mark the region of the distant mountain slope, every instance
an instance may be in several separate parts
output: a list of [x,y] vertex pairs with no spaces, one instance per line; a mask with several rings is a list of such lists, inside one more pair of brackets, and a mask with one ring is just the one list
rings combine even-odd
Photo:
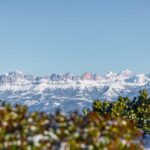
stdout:
[[96,74],[89,73],[85,73],[81,76],[73,75],[68,73],[66,74],[53,74],[49,76],[41,77],[29,75],[26,75],[19,71],[10,72],[9,74],[0,75],[0,99],[8,102],[14,104],[23,104],[29,106],[30,111],[39,111],[52,112],[55,110],[60,109],[64,112],[67,112],[77,110],[82,111],[83,108],[90,108],[94,99],[98,99],[103,100],[107,99],[110,100],[114,100],[120,95],[132,97],[137,96],[139,90],[146,88],[150,91],[150,75],[140,74],[134,74],[132,71],[126,70],[120,73],[116,73],[110,72],[103,76]]

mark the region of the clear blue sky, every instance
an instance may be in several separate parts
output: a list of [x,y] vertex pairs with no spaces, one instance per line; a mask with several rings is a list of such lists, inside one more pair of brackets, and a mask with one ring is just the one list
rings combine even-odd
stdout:
[[142,72],[146,73],[150,72],[150,0],[103,0],[57,0],[53,1],[49,0],[5,0],[0,2],[0,73],[7,72],[18,69],[26,73],[39,74],[49,74],[53,72],[59,73],[72,72],[70,73],[80,74],[86,71],[103,74],[110,70],[118,72],[127,68],[136,72]]

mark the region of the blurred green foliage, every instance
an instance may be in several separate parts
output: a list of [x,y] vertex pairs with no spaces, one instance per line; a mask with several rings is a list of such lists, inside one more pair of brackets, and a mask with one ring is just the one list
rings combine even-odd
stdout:
[[36,112],[29,113],[27,107],[18,105],[14,107],[7,105],[0,106],[0,150],[57,150],[61,149],[68,150],[128,150],[142,150],[143,146],[140,140],[142,136],[142,130],[149,132],[149,124],[150,100],[147,93],[144,89],[143,91],[140,91],[140,95],[132,101],[128,98],[120,97],[119,96],[118,101],[112,102],[105,101],[103,102],[96,100],[93,104],[93,111],[84,110],[85,115],[81,115],[76,112],[65,115],[59,112],[59,111],[54,114],[48,114]]

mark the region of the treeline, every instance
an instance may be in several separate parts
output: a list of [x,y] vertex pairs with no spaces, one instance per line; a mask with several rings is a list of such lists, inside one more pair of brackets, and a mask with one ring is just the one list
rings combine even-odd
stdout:
[[150,119],[150,99],[146,90],[140,91],[140,93],[138,97],[133,100],[126,98],[120,96],[116,102],[110,102],[106,101],[102,102],[97,100],[93,103],[93,111],[84,111],[85,113],[83,116],[75,112],[68,115],[64,115],[60,112],[56,112],[55,115],[35,112],[29,114],[27,107],[17,105],[16,107],[12,107],[9,105],[5,105],[2,107],[0,107],[0,149],[5,150],[28,150],[51,150],[49,149],[55,150],[59,149],[70,150],[76,150],[80,149],[87,150],[98,150],[96,149],[104,150],[108,149],[109,150],[142,150],[143,146],[141,140],[143,133],[149,133],[150,129],[149,123]]

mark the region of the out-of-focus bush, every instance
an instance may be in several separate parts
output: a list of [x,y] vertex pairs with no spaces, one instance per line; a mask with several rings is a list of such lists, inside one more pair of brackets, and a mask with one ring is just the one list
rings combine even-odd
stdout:
[[[139,140],[141,136],[141,131],[135,127],[135,123],[124,118],[119,116],[105,115],[106,117],[100,116],[98,112],[90,112],[86,115],[82,116],[77,113],[73,113],[66,116],[57,111],[55,115],[48,115],[41,113],[34,112],[30,114],[25,106],[19,106],[13,107],[9,106],[5,106],[0,108],[0,149],[5,150],[57,150],[61,148],[65,150],[78,150],[82,149],[87,150],[98,150],[96,149],[105,150],[129,150],[127,149],[135,150],[139,150],[143,149],[142,145]],[[106,110],[107,108],[107,104],[105,104]]]
[[137,98],[131,100],[127,97],[119,96],[118,101],[112,102],[105,101],[103,102],[98,100],[94,101],[93,106],[93,111],[88,111],[84,110],[85,115],[81,115],[77,113],[72,113],[68,115],[64,115],[57,111],[54,115],[47,115],[44,113],[32,112],[34,113],[29,113],[27,107],[17,105],[16,107],[12,107],[3,103],[0,107],[0,149],[5,150],[25,150],[29,149],[34,150],[47,150],[51,149],[58,150],[56,149],[73,150],[84,149],[91,150],[100,149],[117,150],[115,149],[124,150],[129,150],[127,149],[135,150],[139,150],[143,149],[140,139],[142,135],[142,131],[149,133],[150,131],[150,99],[146,90],[142,90]]

